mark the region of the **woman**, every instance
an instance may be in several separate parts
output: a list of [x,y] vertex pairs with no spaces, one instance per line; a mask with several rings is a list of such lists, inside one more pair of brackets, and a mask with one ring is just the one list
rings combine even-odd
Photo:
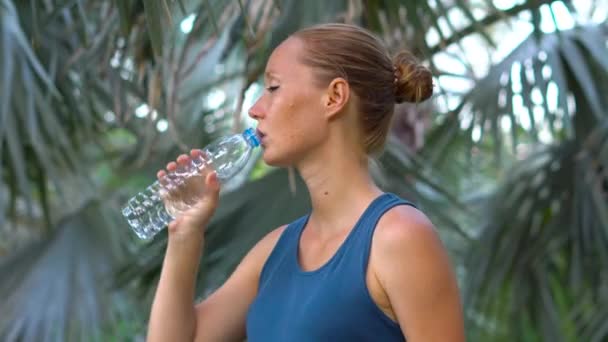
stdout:
[[[258,122],[258,133],[264,148],[263,159],[268,165],[296,167],[306,184],[311,198],[312,212],[301,219],[272,231],[252,248],[226,282],[205,300],[194,306],[195,278],[204,244],[204,229],[217,205],[219,185],[213,173],[200,180],[206,189],[199,202],[169,225],[168,245],[149,323],[148,341],[285,341],[419,341],[464,341],[463,320],[457,285],[446,253],[431,223],[426,216],[409,203],[391,194],[383,193],[372,181],[368,168],[368,157],[383,147],[395,103],[423,101],[432,95],[431,73],[405,52],[391,60],[379,40],[363,29],[344,24],[326,24],[298,31],[277,47],[268,60],[265,76],[266,90],[248,113]],[[188,156],[182,155],[165,168],[170,172],[191,160]],[[161,169],[157,177],[162,178],[167,172]]]

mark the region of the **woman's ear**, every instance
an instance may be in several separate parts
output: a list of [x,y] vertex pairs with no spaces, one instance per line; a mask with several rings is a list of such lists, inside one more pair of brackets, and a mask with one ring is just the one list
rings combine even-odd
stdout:
[[325,109],[326,118],[330,119],[334,117],[340,113],[346,106],[348,102],[350,95],[350,88],[348,82],[344,79],[340,77],[333,79],[327,87],[325,96],[323,98],[323,105]]

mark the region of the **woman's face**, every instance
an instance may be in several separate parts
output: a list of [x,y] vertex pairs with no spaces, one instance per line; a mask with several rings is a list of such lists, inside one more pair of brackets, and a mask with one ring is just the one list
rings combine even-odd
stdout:
[[265,89],[263,94],[249,110],[249,115],[258,121],[258,130],[261,136],[261,142],[264,149],[263,158],[267,164],[277,166],[289,166],[297,163],[308,155],[316,147],[325,141],[328,133],[324,102],[327,92],[325,87],[320,87],[315,81],[312,69],[300,62],[298,57],[303,53],[303,42],[296,38],[289,38],[277,47],[269,58],[265,72]]

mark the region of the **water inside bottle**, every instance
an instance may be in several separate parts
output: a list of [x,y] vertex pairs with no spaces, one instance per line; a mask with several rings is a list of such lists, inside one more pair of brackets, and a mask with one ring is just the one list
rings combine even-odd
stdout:
[[160,184],[156,182],[150,186],[136,196],[130,199],[126,206],[123,208],[122,213],[138,236],[143,239],[153,236],[160,228],[172,219],[169,217],[159,196]]
[[163,187],[163,191],[161,191],[161,196],[164,202],[165,208],[170,215],[175,218],[179,216],[196,204],[199,199],[204,195],[205,189],[205,179],[209,173],[209,169],[204,169],[186,178],[181,178],[181,182],[169,187]]
[[143,239],[152,237],[172,220],[182,215],[196,204],[206,193],[205,180],[211,170],[217,172],[218,181],[222,182],[234,176],[245,164],[251,155],[251,149],[260,145],[253,129],[248,129],[244,133],[225,137],[207,146],[202,155],[194,157],[188,165],[178,165],[178,168],[155,182],[144,191],[130,199],[127,204],[122,210],[123,215],[138,236]]

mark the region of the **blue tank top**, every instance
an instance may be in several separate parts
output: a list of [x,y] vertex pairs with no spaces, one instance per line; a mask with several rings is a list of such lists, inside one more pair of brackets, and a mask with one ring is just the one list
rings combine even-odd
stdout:
[[381,311],[369,294],[366,283],[366,272],[373,233],[379,219],[389,209],[398,205],[413,205],[393,194],[385,193],[374,200],[364,212],[345,240],[328,262],[314,271],[302,271],[298,261],[298,247],[301,234],[309,218],[309,214],[291,223],[283,232],[261,271],[258,293],[250,307],[246,318],[247,341],[251,342],[350,341],[404,341],[405,338],[398,324]]

